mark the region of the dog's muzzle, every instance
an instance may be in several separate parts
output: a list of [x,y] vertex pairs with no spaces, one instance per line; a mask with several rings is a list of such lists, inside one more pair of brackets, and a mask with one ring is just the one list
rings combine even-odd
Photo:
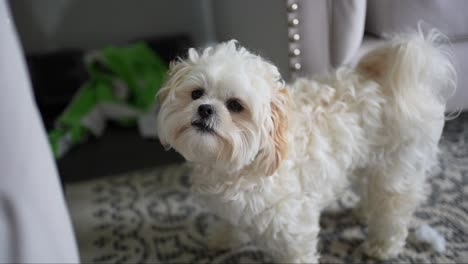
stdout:
[[214,133],[214,129],[213,128],[207,121],[201,120],[194,120],[196,121],[192,121],[191,125],[193,125],[191,126],[197,129],[197,131],[198,131],[206,133]]
[[199,119],[192,121],[191,125],[199,131],[202,132],[214,133],[213,124],[213,119],[216,113],[214,108],[212,105],[208,104],[203,104],[199,106],[197,111]]

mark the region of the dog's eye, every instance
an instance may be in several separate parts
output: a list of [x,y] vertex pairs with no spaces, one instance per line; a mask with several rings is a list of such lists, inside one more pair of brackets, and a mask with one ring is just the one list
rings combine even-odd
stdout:
[[192,99],[195,100],[199,99],[200,98],[204,95],[205,91],[203,89],[199,88],[194,90],[193,90],[191,94]]
[[236,99],[229,99],[226,103],[226,105],[229,111],[237,113],[243,111],[244,109],[244,108],[240,102]]

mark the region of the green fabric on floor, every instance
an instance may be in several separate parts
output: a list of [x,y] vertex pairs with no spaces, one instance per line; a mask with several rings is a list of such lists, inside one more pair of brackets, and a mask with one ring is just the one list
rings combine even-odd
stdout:
[[58,118],[54,129],[49,133],[49,137],[55,157],[60,157],[74,145],[84,141],[91,134],[98,136],[102,133],[105,123],[109,118],[123,125],[130,126],[135,125],[138,119],[156,108],[155,97],[165,78],[166,66],[154,52],[143,43],[138,43],[127,47],[107,47],[90,54],[85,58],[86,66],[90,79],[80,89],[64,112]]

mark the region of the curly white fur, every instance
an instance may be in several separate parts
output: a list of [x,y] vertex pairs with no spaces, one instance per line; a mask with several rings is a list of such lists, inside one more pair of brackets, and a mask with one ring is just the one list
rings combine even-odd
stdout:
[[[175,149],[194,164],[193,189],[203,197],[213,211],[250,234],[280,260],[287,262],[318,262],[317,247],[320,211],[340,195],[352,180],[359,180],[361,189],[361,205],[369,226],[369,236],[365,247],[370,255],[385,258],[396,256],[404,246],[412,213],[425,195],[424,183],[427,173],[436,163],[437,146],[443,126],[446,96],[455,85],[455,72],[446,49],[438,43],[443,38],[435,30],[425,37],[422,33],[396,37],[392,42],[374,50],[361,59],[355,68],[340,68],[326,76],[313,79],[298,79],[287,90],[275,66],[230,41],[200,52],[190,49],[188,59],[172,63],[168,81],[160,92],[161,108],[158,120],[158,132],[162,143]],[[198,118],[197,109],[202,104],[211,104],[216,114],[205,124],[212,129],[208,134],[190,125]],[[245,109],[241,112],[231,112],[225,103],[231,98],[237,98]],[[192,99],[190,95],[194,89],[204,89],[202,98]]]
[[444,252],[446,248],[446,242],[444,236],[437,231],[437,230],[426,224],[424,224],[416,229],[414,232],[414,239],[417,241],[426,243],[432,246],[432,247],[436,252],[440,254]]

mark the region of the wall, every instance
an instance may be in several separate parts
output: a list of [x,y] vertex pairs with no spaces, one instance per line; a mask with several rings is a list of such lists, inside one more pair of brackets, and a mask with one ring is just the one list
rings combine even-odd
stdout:
[[119,44],[140,37],[179,33],[187,33],[193,36],[196,45],[201,45],[213,39],[213,31],[204,24],[210,21],[206,19],[206,13],[210,13],[210,6],[206,4],[208,0],[197,1],[183,0],[158,1],[154,0],[140,0],[136,1],[122,0],[11,0],[10,4],[21,39],[26,52],[30,53],[54,50],[70,47],[94,48],[111,43]]
[[213,18],[215,25],[216,38],[221,41],[232,39],[237,39],[244,46],[253,51],[267,58],[278,66],[284,78],[288,78],[289,74],[288,47],[287,15],[286,10],[286,4],[284,0],[238,0],[234,1],[230,0],[214,0],[212,4]]
[[218,41],[224,41],[234,38],[247,48],[267,58],[279,67],[281,73],[287,79],[289,72],[288,65],[288,49],[286,8],[284,0],[164,0],[139,0],[135,1],[127,0],[11,0],[10,4],[23,45],[27,53],[34,53],[61,49],[70,47],[89,48],[95,48],[112,43],[117,44],[140,37],[179,33],[187,33],[192,36],[196,46],[203,46]]

